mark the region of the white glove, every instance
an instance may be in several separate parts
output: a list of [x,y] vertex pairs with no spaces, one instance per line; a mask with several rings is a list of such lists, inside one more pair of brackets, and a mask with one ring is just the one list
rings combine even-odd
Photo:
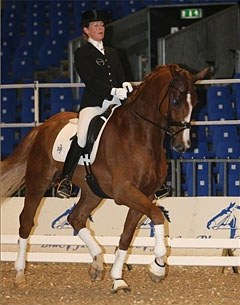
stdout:
[[112,88],[111,91],[111,95],[118,97],[121,100],[123,100],[127,98],[127,94],[128,90],[125,88]]
[[130,94],[133,90],[133,88],[130,82],[123,82],[122,87],[127,89]]

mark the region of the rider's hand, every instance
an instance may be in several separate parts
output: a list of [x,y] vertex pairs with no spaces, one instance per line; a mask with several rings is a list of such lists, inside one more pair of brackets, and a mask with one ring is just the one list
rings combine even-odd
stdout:
[[127,98],[127,96],[128,90],[125,88],[112,88],[111,93],[111,95],[118,97],[121,100],[123,100]]
[[133,90],[133,88],[130,82],[123,82],[122,87],[127,89],[127,90],[130,94]]

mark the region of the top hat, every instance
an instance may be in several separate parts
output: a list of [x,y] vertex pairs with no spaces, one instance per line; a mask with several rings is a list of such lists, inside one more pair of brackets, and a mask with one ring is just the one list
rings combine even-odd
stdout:
[[106,14],[106,12],[101,10],[90,10],[88,11],[84,11],[86,12],[82,13],[82,25],[84,26],[88,26],[89,23],[95,21],[103,21],[105,24],[107,19]]

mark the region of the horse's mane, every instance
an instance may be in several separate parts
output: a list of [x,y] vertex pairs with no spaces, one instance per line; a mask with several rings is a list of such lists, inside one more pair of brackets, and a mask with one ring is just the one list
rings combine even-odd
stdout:
[[138,85],[134,87],[134,90],[127,100],[127,103],[134,103],[135,100],[138,99],[141,94],[149,84],[149,80],[150,81],[154,78],[158,77],[159,75],[160,70],[168,68],[171,72],[171,69],[177,70],[181,68],[178,65],[174,64],[169,64],[167,65],[160,65],[155,67],[150,73],[145,76],[142,82]]

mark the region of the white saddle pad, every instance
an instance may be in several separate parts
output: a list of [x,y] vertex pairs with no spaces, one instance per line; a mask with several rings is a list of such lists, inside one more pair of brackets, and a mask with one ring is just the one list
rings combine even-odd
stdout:
[[[77,132],[77,128],[78,120],[77,118],[75,119],[71,119],[67,125],[63,127],[57,136],[53,146],[52,153],[53,159],[60,162],[65,162],[65,159],[71,144],[71,139]],[[78,164],[83,165],[84,165],[83,161],[93,164],[94,160],[95,160],[99,143],[102,133],[108,121],[117,107],[114,107],[113,110],[107,120],[104,116],[105,121],[106,120],[103,125],[93,146],[93,148],[89,159],[88,155],[82,156],[81,157],[78,163]]]

